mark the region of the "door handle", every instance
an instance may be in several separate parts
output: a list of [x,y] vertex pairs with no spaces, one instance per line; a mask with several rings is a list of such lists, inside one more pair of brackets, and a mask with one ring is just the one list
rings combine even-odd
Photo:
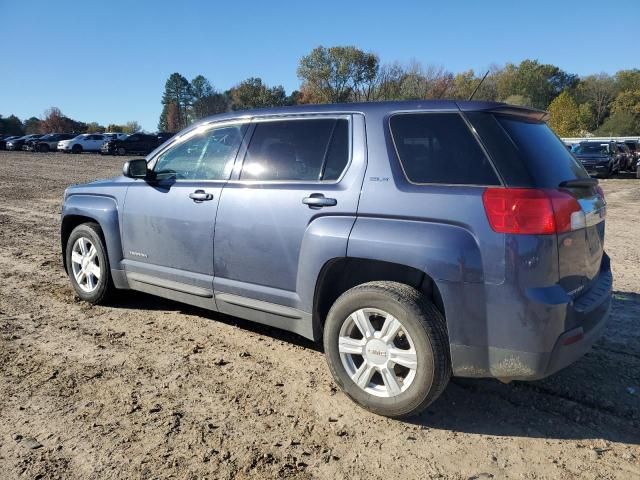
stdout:
[[333,206],[337,205],[337,200],[334,198],[330,198],[324,197],[324,195],[320,193],[314,193],[309,196],[302,199],[302,203],[307,205],[311,208],[320,208],[329,206]]
[[189,194],[189,198],[197,202],[208,201],[213,199],[213,194],[209,193],[207,193],[203,190],[197,190]]

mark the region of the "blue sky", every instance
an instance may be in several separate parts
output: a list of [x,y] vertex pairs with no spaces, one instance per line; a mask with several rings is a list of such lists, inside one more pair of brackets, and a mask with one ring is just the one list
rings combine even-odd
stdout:
[[473,68],[481,71],[489,65],[535,58],[581,75],[640,67],[640,1],[507,0],[389,1],[241,1],[129,1],[111,0],[103,2],[0,0],[0,31],[2,59],[0,63],[0,114],[6,116],[12,113],[20,117],[39,116],[50,106],[58,106],[65,115],[85,122],[120,123],[136,119],[147,131],[156,129],[164,83],[170,73],[177,71],[190,78],[203,73],[221,91],[248,77],[259,76],[269,84],[282,84],[288,92],[299,87],[296,71],[299,58],[318,45],[353,45],[378,54],[383,62],[417,60],[424,64],[435,63],[455,72]]

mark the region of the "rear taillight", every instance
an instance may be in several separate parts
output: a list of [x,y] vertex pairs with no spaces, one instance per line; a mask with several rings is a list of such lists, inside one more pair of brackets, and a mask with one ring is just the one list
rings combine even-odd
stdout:
[[584,213],[576,199],[568,193],[560,190],[552,190],[517,188],[487,188],[483,194],[483,202],[486,214],[492,229],[498,233],[521,234],[552,234],[570,231],[584,227]]
[[603,200],[605,199],[605,195],[603,190],[601,186],[596,184],[595,189],[598,194]]

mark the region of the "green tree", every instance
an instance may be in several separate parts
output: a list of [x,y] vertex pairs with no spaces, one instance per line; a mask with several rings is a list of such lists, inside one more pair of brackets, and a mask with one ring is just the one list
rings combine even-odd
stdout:
[[191,114],[192,120],[197,120],[212,115],[224,112],[228,110],[228,101],[226,96],[216,91],[204,76],[198,75],[191,81],[192,103]]
[[309,103],[359,101],[373,100],[374,89],[380,66],[377,55],[365,52],[352,46],[339,46],[326,48],[320,45],[307,55],[301,58],[297,72],[298,76],[303,84],[301,89],[304,93],[305,100]]
[[24,135],[24,127],[22,123],[18,117],[14,115],[4,118],[0,114],[0,134],[11,135]]
[[635,115],[640,115],[640,88],[638,89],[621,91],[612,103],[612,113],[629,113]]
[[638,116],[628,112],[617,112],[608,117],[604,122],[594,133],[601,136],[635,136],[640,135],[640,121]]
[[124,127],[123,125],[113,124],[108,124],[105,131],[111,133],[124,133]]
[[287,101],[287,97],[284,88],[281,86],[269,87],[264,84],[260,78],[252,77],[241,82],[229,90],[226,94],[230,101],[230,106],[232,110],[240,110],[252,108],[261,108],[265,107],[286,105]]
[[551,103],[553,99],[566,89],[573,88],[578,82],[577,76],[563,71],[559,67],[548,64],[541,64],[536,60],[524,60],[519,65],[507,64],[503,71],[497,77],[498,98],[503,100],[512,95],[519,95],[530,98],[532,107],[546,109]]
[[39,118],[35,117],[30,117],[30,118],[24,121],[24,133],[27,134],[36,134],[40,132],[40,125],[41,121]]
[[597,122],[596,117],[594,114],[594,109],[591,104],[592,103],[586,102],[588,103],[582,103],[578,105],[579,112],[578,116],[578,120],[579,126],[581,131],[588,132],[592,132],[597,126]]
[[177,130],[180,130],[189,124],[189,111],[192,99],[191,85],[187,79],[179,73],[175,72],[169,76],[165,84],[165,90],[163,94],[162,101],[163,108],[159,122],[158,129],[167,131],[168,127],[167,115],[169,114],[167,106],[171,104],[175,105],[175,119]]
[[106,131],[104,126],[100,125],[96,122],[91,122],[87,124],[86,129],[86,133],[102,133]]
[[136,121],[129,121],[123,126],[122,131],[123,133],[132,134],[141,131],[142,129],[141,125]]
[[587,76],[581,79],[576,89],[576,99],[579,104],[589,104],[593,117],[593,127],[595,128],[601,124],[609,113],[612,101],[616,93],[615,79],[605,73],[600,74]]
[[565,91],[556,97],[549,106],[549,110],[550,116],[549,125],[560,137],[570,137],[579,134],[579,109],[574,99]]
[[525,106],[531,106],[532,102],[530,98],[526,96],[517,94],[513,94],[515,95],[511,95],[504,100],[505,103],[514,105]]

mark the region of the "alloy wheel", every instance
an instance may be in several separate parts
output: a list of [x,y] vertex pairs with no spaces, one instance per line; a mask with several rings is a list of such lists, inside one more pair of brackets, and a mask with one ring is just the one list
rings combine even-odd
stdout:
[[338,338],[338,349],[343,366],[352,381],[367,393],[380,397],[395,397],[408,389],[415,378],[418,360],[414,342],[399,320],[385,311],[374,308],[362,308],[352,313],[343,323]]
[[99,285],[101,276],[100,261],[97,251],[91,240],[86,237],[80,237],[75,242],[73,246],[71,255],[72,271],[75,279],[79,287],[85,292],[90,293],[96,290]]

